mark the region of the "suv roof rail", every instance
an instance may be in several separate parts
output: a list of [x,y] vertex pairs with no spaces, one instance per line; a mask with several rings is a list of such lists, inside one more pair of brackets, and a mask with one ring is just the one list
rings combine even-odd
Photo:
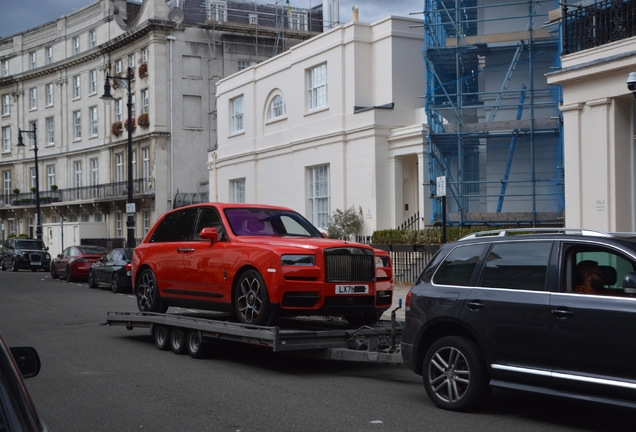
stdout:
[[543,233],[578,235],[600,237],[612,237],[612,235],[606,232],[597,230],[577,228],[534,228],[519,228],[501,229],[482,231],[469,234],[459,239],[459,241],[489,236],[506,236],[517,233],[518,234],[545,234]]

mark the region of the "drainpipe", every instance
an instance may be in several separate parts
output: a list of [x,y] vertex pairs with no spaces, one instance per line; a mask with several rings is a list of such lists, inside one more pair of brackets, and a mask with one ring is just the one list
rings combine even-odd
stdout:
[[169,42],[169,102],[170,124],[169,128],[170,136],[170,198],[171,208],[174,208],[174,151],[173,122],[173,42],[177,39],[173,36],[169,34],[166,38]]

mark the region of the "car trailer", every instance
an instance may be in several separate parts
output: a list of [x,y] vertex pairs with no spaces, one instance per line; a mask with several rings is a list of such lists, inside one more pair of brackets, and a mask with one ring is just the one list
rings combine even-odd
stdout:
[[221,340],[251,344],[274,351],[304,358],[334,360],[399,364],[403,362],[399,344],[403,323],[395,320],[395,311],[402,307],[401,298],[398,307],[392,311],[390,321],[382,320],[373,325],[354,328],[347,321],[320,317],[279,318],[276,326],[255,326],[230,321],[232,314],[210,312],[180,313],[167,314],[144,312],[108,312],[106,322],[101,325],[124,326],[129,330],[136,328],[150,328],[156,345],[161,350],[171,350],[177,353],[188,353],[194,358],[204,357],[210,351],[212,342]]

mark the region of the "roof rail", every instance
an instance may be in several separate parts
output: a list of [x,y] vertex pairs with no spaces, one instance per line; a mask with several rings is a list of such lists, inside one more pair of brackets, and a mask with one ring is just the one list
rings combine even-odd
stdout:
[[577,228],[531,228],[521,228],[501,229],[482,231],[469,234],[459,239],[459,241],[490,236],[507,236],[517,234],[542,234],[551,233],[555,234],[576,235],[600,237],[612,237],[612,235],[606,232],[596,230]]

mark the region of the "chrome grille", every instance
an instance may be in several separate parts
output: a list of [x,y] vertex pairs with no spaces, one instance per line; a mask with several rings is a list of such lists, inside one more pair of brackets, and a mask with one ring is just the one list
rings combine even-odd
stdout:
[[325,273],[327,282],[373,282],[375,274],[375,263],[373,251],[365,249],[352,247],[325,249]]

